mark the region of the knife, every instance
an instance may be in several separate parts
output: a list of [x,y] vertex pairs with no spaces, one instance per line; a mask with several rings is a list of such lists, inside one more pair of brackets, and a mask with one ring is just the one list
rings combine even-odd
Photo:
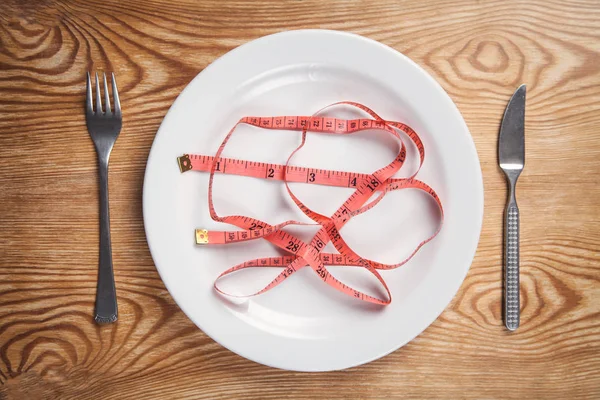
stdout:
[[524,167],[525,160],[524,137],[525,104],[526,96],[526,87],[523,83],[515,92],[507,105],[501,125],[498,148],[499,164],[507,179],[509,187],[509,194],[505,212],[504,273],[505,284],[504,289],[504,312],[506,328],[513,332],[519,327],[520,321],[519,258],[519,210],[517,206],[515,193],[517,180]]

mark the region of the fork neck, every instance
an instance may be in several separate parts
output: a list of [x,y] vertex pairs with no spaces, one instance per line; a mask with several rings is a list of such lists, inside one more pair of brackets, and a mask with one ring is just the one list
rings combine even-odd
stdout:
[[98,137],[93,137],[93,142],[98,156],[98,160],[101,162],[108,163],[109,158],[116,138],[107,136],[102,136]]
[[108,151],[99,149],[96,146],[96,150],[98,159],[101,169],[104,165],[107,168],[111,152],[111,149],[108,149]]

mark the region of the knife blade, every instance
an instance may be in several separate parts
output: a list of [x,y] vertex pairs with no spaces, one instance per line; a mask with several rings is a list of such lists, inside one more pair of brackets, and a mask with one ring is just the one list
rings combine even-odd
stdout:
[[506,108],[502,122],[499,136],[498,151],[499,164],[507,179],[509,191],[505,214],[504,228],[505,232],[504,253],[504,306],[505,326],[512,331],[516,330],[520,325],[519,252],[520,221],[518,208],[516,200],[516,186],[517,180],[524,167],[525,161],[525,147],[524,138],[525,116],[526,85],[523,84],[515,91]]
[[523,169],[525,160],[524,141],[524,121],[525,113],[526,85],[522,85],[515,91],[508,104],[502,122],[499,140],[499,159],[501,168],[506,169]]

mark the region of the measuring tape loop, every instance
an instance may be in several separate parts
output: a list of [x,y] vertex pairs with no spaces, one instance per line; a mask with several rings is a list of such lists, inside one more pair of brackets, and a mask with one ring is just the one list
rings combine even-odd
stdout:
[[[196,229],[196,243],[201,244],[223,244],[263,238],[292,255],[254,259],[227,269],[218,276],[214,285],[217,292],[235,297],[244,297],[258,295],[273,288],[307,265],[327,284],[345,294],[368,302],[385,305],[391,302],[390,290],[378,271],[396,268],[406,263],[424,245],[433,239],[441,230],[441,222],[433,235],[421,242],[409,256],[399,263],[389,265],[362,258],[344,240],[340,231],[351,218],[368,211],[377,205],[388,192],[404,189],[417,189],[425,192],[435,200],[443,217],[443,211],[440,199],[432,188],[423,182],[414,179],[423,164],[425,155],[423,143],[415,131],[407,125],[394,121],[386,121],[366,106],[352,102],[338,102],[323,108],[311,116],[243,117],[228,133],[214,156],[186,154],[177,159],[182,173],[191,170],[209,172],[208,200],[211,219],[230,224],[242,229],[238,231],[212,231]],[[370,174],[337,171],[295,166],[289,165],[292,158],[305,145],[308,132],[339,135],[347,135],[366,130],[381,130],[393,135],[399,144],[397,155],[390,163]],[[214,207],[212,192],[214,177],[216,173],[230,174],[284,182],[289,196],[312,223],[291,220],[275,225],[250,217],[237,215],[219,216]],[[226,145],[239,124],[246,124],[266,129],[301,131],[301,143],[289,156],[284,165],[257,162],[221,157]],[[331,217],[319,213],[306,206],[291,190],[288,182],[295,182],[353,188],[353,192]],[[259,267],[278,267],[284,269],[260,291],[249,295],[234,295],[223,291],[217,284],[222,277],[244,269]],[[381,283],[386,293],[386,298],[378,298],[352,288],[335,278],[326,266],[344,266],[365,268]],[[406,147],[399,131],[405,133],[416,146],[420,157],[419,168],[408,178],[393,178],[403,165],[406,158]],[[373,119],[362,118],[347,120],[320,116],[325,109],[340,105],[353,106],[368,113]],[[290,225],[320,225],[321,227],[308,244],[282,229]],[[330,241],[340,254],[324,253],[323,249]],[[375,199],[368,203],[375,194]]]

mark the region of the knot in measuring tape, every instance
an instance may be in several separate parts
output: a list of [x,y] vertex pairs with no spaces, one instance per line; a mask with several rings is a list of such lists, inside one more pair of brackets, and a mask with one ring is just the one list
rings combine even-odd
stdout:
[[[418,134],[409,126],[400,122],[384,120],[368,107],[354,102],[339,102],[323,108],[310,116],[243,117],[228,133],[214,156],[186,154],[177,159],[181,172],[192,171],[209,172],[208,201],[211,218],[215,221],[231,224],[242,230],[222,231],[196,230],[196,243],[200,245],[225,244],[260,239],[264,239],[290,254],[284,256],[253,259],[229,268],[217,277],[214,286],[219,293],[236,297],[247,297],[225,293],[218,287],[218,281],[221,277],[246,268],[265,267],[278,267],[283,271],[262,290],[248,296],[258,295],[275,287],[305,266],[309,266],[323,282],[349,296],[372,303],[386,305],[391,302],[390,290],[378,271],[398,268],[412,258],[420,248],[435,237],[441,229],[443,218],[443,209],[439,197],[431,187],[416,178],[425,158],[424,146]],[[421,242],[407,258],[395,264],[384,264],[361,257],[346,243],[340,231],[350,219],[369,210],[378,204],[387,193],[402,189],[417,189],[423,191],[433,198],[441,212],[440,222],[434,234]],[[305,144],[308,132],[335,135],[349,135],[366,130],[376,130],[385,131],[396,139],[398,146],[397,155],[389,164],[370,174],[318,169],[288,165],[292,158]],[[213,181],[216,173],[236,175],[283,182],[290,197],[303,213],[314,222],[310,223],[291,220],[275,225],[251,217],[241,216],[219,216],[216,212],[213,201]],[[221,157],[226,145],[240,123],[266,129],[296,131],[301,132],[301,143],[289,156],[285,164],[281,165]],[[350,188],[355,190],[332,216],[326,216],[314,211],[301,202],[290,189],[289,182],[297,182]],[[328,266],[362,267],[371,273],[383,286],[388,298],[378,298],[354,289],[335,278],[328,270]],[[406,161],[406,148],[400,132],[408,136],[418,150],[420,160],[418,169],[409,178],[393,178]],[[338,105],[349,105],[365,112],[371,117],[347,120],[320,116],[325,109]],[[309,242],[303,241],[282,229],[291,225],[319,225],[320,229]],[[330,241],[339,253],[327,253],[322,250]],[[367,203],[375,194],[376,198]]]

